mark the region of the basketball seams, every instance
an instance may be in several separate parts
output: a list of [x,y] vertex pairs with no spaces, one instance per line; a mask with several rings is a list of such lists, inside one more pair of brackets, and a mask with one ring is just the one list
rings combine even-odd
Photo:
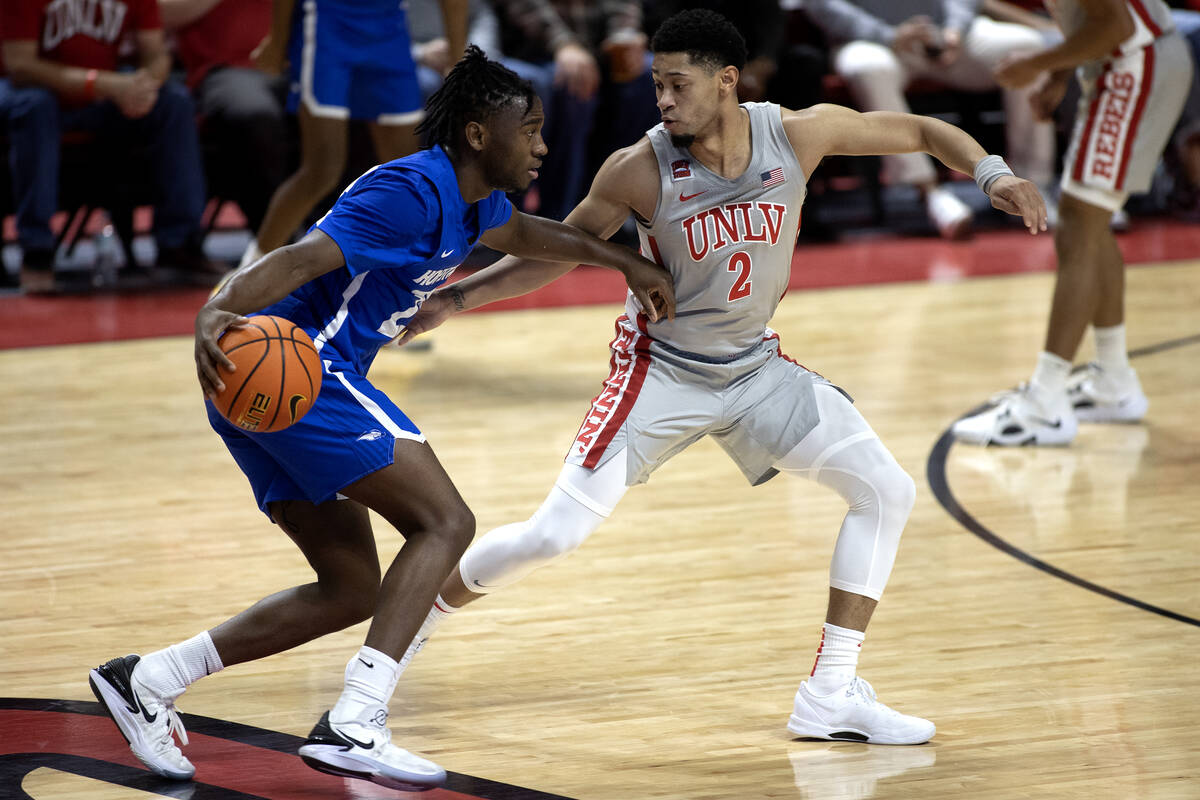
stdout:
[[272,430],[279,416],[280,410],[283,404],[284,387],[286,383],[286,373],[287,361],[283,346],[283,332],[279,325],[278,319],[272,316],[266,317],[275,327],[279,344],[276,346],[279,377],[279,388],[275,395],[276,399],[274,413],[266,426],[266,430]]
[[[244,327],[229,331],[236,343],[223,350],[227,355],[235,354],[247,345],[262,343],[262,351],[256,355],[243,353],[238,372],[225,381],[233,391],[230,400],[221,404],[225,418],[239,427],[251,417],[258,418],[258,426],[244,429],[250,432],[266,433],[285,429],[297,420],[281,416],[282,405],[292,408],[289,396],[307,395],[304,410],[297,409],[301,418],[310,409],[320,388],[320,354],[304,329],[290,320],[269,315],[256,315]],[[249,404],[260,396],[275,404],[270,416],[256,417]],[[293,355],[298,363],[294,365],[287,364]],[[286,342],[291,342],[292,352],[288,352]],[[254,337],[247,341],[236,341],[243,337]],[[278,370],[277,376],[270,370]]]

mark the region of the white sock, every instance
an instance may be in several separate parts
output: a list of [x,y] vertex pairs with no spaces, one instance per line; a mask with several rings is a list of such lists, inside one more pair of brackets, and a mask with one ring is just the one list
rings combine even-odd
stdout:
[[256,239],[252,239],[243,254],[239,263],[239,269],[248,265],[262,258],[264,254],[261,250]]
[[448,616],[459,610],[445,602],[439,593],[424,622],[403,656],[399,662],[397,676],[403,673],[415,655],[419,652],[435,630]]
[[1052,398],[1066,393],[1066,382],[1072,367],[1071,362],[1047,351],[1039,353],[1037,364],[1031,380],[1031,386],[1044,397]]
[[170,699],[176,698],[190,685],[201,678],[223,669],[223,664],[209,633],[205,631],[190,639],[147,655],[141,659],[135,669],[137,680],[148,689]]
[[371,712],[366,715],[374,717],[381,708],[384,712],[382,719],[386,720],[386,710],[398,678],[398,665],[389,655],[364,645],[348,662],[345,672],[343,691],[330,713],[331,721],[343,722],[362,717],[365,710]]
[[1117,374],[1129,367],[1124,324],[1114,326],[1094,329],[1097,357],[1097,361],[1103,370],[1110,374]]
[[818,696],[826,696],[837,691],[850,682],[855,676],[859,653],[866,633],[840,627],[826,622],[823,627],[821,640],[812,672],[808,681],[809,689]]

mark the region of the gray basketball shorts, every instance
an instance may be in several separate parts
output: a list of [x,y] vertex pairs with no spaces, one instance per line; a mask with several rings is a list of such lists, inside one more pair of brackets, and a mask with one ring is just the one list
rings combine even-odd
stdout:
[[643,484],[657,467],[707,434],[714,438],[754,486],[775,475],[774,464],[814,428],[819,421],[813,387],[815,382],[829,382],[779,352],[779,336],[767,328],[761,343],[727,364],[699,361],[668,349],[652,340],[624,315],[617,320],[616,336],[611,344],[610,373],[585,418],[564,461],[593,470],[623,450],[627,452],[626,485]]
[[1129,194],[1148,191],[1159,160],[1177,122],[1187,96],[1194,70],[1188,47],[1176,31],[1160,37],[1146,47],[1079,69],[1078,74],[1083,90],[1062,174],[1061,190],[1095,205],[1115,211],[1123,205]]

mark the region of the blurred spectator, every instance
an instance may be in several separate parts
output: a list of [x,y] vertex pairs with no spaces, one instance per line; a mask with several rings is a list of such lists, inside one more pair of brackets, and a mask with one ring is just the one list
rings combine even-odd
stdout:
[[[270,32],[253,54],[255,65],[269,74],[280,74],[287,64],[292,88],[288,100],[288,112],[298,112],[301,145],[300,166],[274,193],[263,222],[241,261],[244,265],[287,243],[314,206],[340,182],[347,159],[349,118],[366,120],[379,162],[386,162],[414,152],[419,144],[414,130],[424,113],[412,55],[404,5],[396,0],[307,0],[296,10],[294,0],[274,0]],[[466,45],[466,0],[441,0],[450,50],[456,60]]]
[[[834,70],[846,80],[858,106],[864,110],[909,111],[903,91],[918,77],[958,89],[981,91],[998,87],[991,71],[1010,53],[1042,49],[1044,39],[1036,30],[1022,25],[1000,22],[976,14],[977,0],[805,0],[805,10],[824,31],[833,47]],[[1054,175],[1055,146],[1053,125],[1035,120],[1029,102],[1031,88],[1004,92],[1008,160],[1020,176],[1046,186]],[[884,175],[890,182],[916,185],[924,193],[928,215],[942,236],[953,239],[970,232],[971,210],[953,194],[938,186],[934,164],[924,153],[884,157]]]
[[[1200,219],[1200,75],[1194,78],[1172,141],[1172,148],[1168,152],[1167,162],[1172,171],[1173,189],[1173,202],[1176,211],[1194,219]],[[1200,0],[1187,0],[1186,7],[1172,9],[1171,15],[1177,29],[1190,48],[1194,64],[1200,66]]]
[[201,119],[201,136],[215,151],[207,167],[215,190],[239,204],[251,230],[259,229],[272,194],[286,176],[286,129],[284,109],[284,82],[255,68],[250,55],[270,30],[272,0],[158,0],[164,27],[175,34],[177,54],[185,69],[187,85],[191,88]]
[[[407,0],[408,16],[413,58],[417,65],[417,75],[422,97],[424,102],[441,86],[444,75],[453,65],[450,46],[446,37],[438,0]],[[474,44],[494,60],[501,60],[498,23],[494,13],[486,0],[467,0],[467,42]]]
[[[167,79],[170,64],[155,0],[114,0],[102,4],[74,0],[6,0],[0,8],[4,61],[9,78],[0,80],[0,113],[8,122],[18,236],[23,252],[21,286],[32,293],[54,290],[54,257],[57,240],[49,224],[58,207],[60,144],[64,131],[84,131],[95,135],[100,145],[117,150],[131,140],[145,145],[157,190],[154,219],[159,263],[212,275],[223,271],[202,255],[200,223],[206,196],[194,121],[194,105],[185,87]],[[133,35],[138,65],[133,71],[120,71],[119,49],[129,34]]]
[[589,146],[594,136],[594,150],[606,154],[636,141],[660,120],[650,77],[646,35],[642,29],[642,7],[638,0],[602,0],[596,3],[579,0],[493,0],[500,24],[503,64],[532,82],[543,102],[547,119],[543,134],[549,148],[538,183],[540,198],[538,214],[561,220],[575,206],[589,181]]

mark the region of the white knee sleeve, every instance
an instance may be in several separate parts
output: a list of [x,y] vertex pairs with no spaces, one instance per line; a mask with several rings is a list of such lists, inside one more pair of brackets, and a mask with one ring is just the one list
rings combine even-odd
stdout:
[[902,531],[915,500],[915,485],[848,400],[832,387],[816,387],[821,423],[775,466],[784,472],[806,476],[834,490],[845,499],[849,507],[838,537],[830,569],[830,586],[845,591],[879,599],[892,569]]
[[538,568],[561,558],[576,549],[607,517],[624,492],[625,459],[615,457],[595,471],[572,465],[566,465],[554,487],[542,505],[529,520],[492,529],[471,546],[460,560],[459,569],[466,587],[474,593],[486,593],[514,583]]

